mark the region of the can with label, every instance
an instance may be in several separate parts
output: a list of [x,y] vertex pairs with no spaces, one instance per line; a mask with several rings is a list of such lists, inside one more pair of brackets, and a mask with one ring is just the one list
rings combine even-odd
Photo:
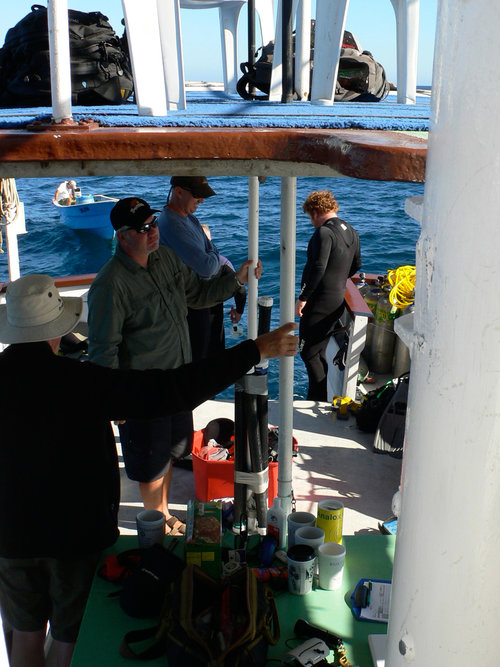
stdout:
[[343,503],[335,499],[326,499],[318,503],[318,508],[316,526],[323,529],[325,533],[324,542],[336,542],[342,545],[342,537],[343,515],[344,508]]

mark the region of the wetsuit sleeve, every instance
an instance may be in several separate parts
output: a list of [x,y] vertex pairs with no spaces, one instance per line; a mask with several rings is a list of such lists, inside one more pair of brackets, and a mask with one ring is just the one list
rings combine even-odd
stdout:
[[241,288],[240,286],[234,296],[236,310],[239,314],[243,314],[246,302],[246,289],[244,285]]
[[[243,314],[246,302],[246,289],[245,285],[240,286],[234,294],[234,297],[236,310],[239,314]],[[221,259],[226,260],[221,266],[219,275],[224,275],[228,273],[234,273],[234,268],[232,264],[228,259],[221,255]]]
[[89,371],[96,375],[93,383],[101,393],[105,391],[106,400],[102,400],[98,412],[104,411],[107,419],[120,419],[125,415],[131,418],[147,418],[172,414],[186,410],[191,410],[236,381],[261,360],[257,344],[251,339],[240,344],[222,351],[218,355],[169,370],[147,370],[111,371],[89,364]]
[[324,275],[330,255],[336,246],[336,239],[329,231],[322,226],[318,228],[311,238],[308,249],[308,258],[302,280],[301,292],[298,298],[302,301],[307,301],[319,284]]
[[356,237],[356,250],[353,259],[351,267],[349,273],[349,278],[353,275],[360,269],[362,265],[361,256],[359,236],[355,231]]

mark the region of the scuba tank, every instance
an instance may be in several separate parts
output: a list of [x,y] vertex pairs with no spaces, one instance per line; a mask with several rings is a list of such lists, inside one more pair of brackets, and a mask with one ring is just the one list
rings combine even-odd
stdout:
[[[379,298],[382,293],[381,285],[379,280],[373,284],[365,283],[365,274],[360,274],[361,280],[358,286],[361,295],[374,315],[375,316],[376,307]],[[362,353],[365,360],[369,366],[372,364],[372,350],[373,342],[374,324],[370,320],[367,325],[366,337],[364,349]]]
[[[399,377],[410,370],[410,355],[409,350],[405,343],[397,335],[395,345],[393,361],[393,377]],[[402,314],[414,313],[414,305],[410,304],[404,308]]]
[[394,333],[394,320],[399,314],[399,309],[394,309],[389,300],[389,295],[390,289],[383,288],[377,302],[375,313],[375,325],[373,330],[373,334],[371,352],[371,367],[374,372],[382,374],[386,374],[391,373],[392,367],[396,335]]

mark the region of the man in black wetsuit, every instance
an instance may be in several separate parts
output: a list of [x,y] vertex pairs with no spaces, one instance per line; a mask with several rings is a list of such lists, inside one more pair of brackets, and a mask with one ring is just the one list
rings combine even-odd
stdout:
[[344,297],[347,278],[353,275],[361,266],[360,244],[357,232],[347,223],[337,216],[339,206],[332,193],[328,190],[311,192],[303,204],[303,211],[308,214],[315,231],[309,242],[307,252],[307,261],[302,274],[301,291],[295,304],[295,315],[300,317],[299,338],[299,349],[308,374],[309,384],[307,398],[310,400],[327,401],[327,372],[328,366],[325,354],[329,338],[345,308]]

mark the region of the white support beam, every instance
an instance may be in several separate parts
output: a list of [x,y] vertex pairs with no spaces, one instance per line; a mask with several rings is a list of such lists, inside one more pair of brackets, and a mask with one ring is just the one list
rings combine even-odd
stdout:
[[[296,244],[296,177],[284,177],[281,182],[281,237],[280,260],[280,325],[294,320],[295,290]],[[279,374],[279,391],[280,413],[278,452],[279,467],[278,480],[278,495],[286,515],[291,512],[292,488],[292,448],[293,426],[293,391],[294,357],[285,357],[280,359]]]
[[258,298],[258,282],[255,277],[254,270],[258,259],[259,249],[259,182],[257,176],[251,176],[248,180],[248,259],[255,259],[255,264],[250,268],[248,280],[247,319],[248,325],[248,339],[254,339],[257,337],[258,325],[257,302]]
[[[417,250],[417,274],[412,363],[402,483],[388,633],[387,667],[442,665],[494,665],[498,663],[498,617],[500,533],[497,528],[500,506],[500,324],[498,305],[500,227],[497,220],[500,207],[500,134],[490,120],[496,117],[500,103],[500,87],[489,85],[496,77],[496,64],[500,56],[500,12],[492,0],[441,0],[432,86],[433,105],[426,172],[422,231]],[[489,89],[479,105],[473,96],[464,95],[464,80]],[[479,69],[469,53],[478,40],[490,47]]]
[[49,48],[51,83],[52,111],[52,118],[54,122],[59,123],[72,117],[72,110],[71,101],[72,97],[70,55],[67,0],[48,0],[47,8]]

